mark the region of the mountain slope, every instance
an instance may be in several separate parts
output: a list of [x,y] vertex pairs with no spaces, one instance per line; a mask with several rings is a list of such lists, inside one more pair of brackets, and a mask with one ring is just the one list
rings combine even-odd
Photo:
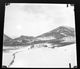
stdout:
[[48,32],[43,34],[39,36],[36,37],[38,38],[43,37],[41,38],[46,37],[48,38],[49,37],[55,37],[53,38],[58,39],[68,36],[74,36],[74,29],[73,28],[69,28],[62,26],[61,26],[57,28]]

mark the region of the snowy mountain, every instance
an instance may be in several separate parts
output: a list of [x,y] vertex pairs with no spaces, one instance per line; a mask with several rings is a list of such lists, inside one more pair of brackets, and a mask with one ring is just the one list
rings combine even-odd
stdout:
[[43,37],[41,38],[48,37],[46,38],[51,37],[55,39],[59,39],[67,36],[74,36],[74,28],[67,27],[61,26],[57,28],[48,32],[43,34],[39,36],[36,37],[38,38],[40,38]]
[[[6,46],[18,46],[27,45],[28,43],[26,42],[29,42],[33,40],[35,38],[31,36],[32,37],[28,36],[21,36],[14,39],[11,39],[11,41],[8,41],[10,39],[6,38],[6,40],[3,40],[3,45]],[[8,42],[5,41],[7,40]],[[3,37],[5,37],[4,35]],[[6,34],[6,36],[7,36],[7,35]]]
[[33,43],[35,48],[36,45],[41,46],[41,45],[46,46],[47,45],[48,46],[47,44],[51,44],[49,46],[55,48],[53,47],[57,46],[56,47],[64,46],[68,45],[73,44],[76,42],[75,31],[74,33],[74,28],[70,27],[61,26],[55,29],[45,33],[41,35],[36,37],[38,39],[36,42],[36,39]]
[[[9,38],[8,36],[4,36],[5,40],[3,41],[3,44],[6,46],[11,46],[9,45],[14,46],[24,46],[29,45],[42,44],[42,43],[45,44],[46,43],[51,44],[56,46],[57,44],[57,46],[60,45],[70,44],[70,43],[73,44],[71,43],[75,43],[76,39],[75,41],[75,33],[74,35],[75,31],[74,33],[74,28],[70,27],[60,26],[59,27],[50,31],[36,37],[30,36],[25,36],[23,35],[17,38],[13,39]],[[9,42],[5,42],[6,39],[7,40],[11,39],[11,41]],[[6,38],[5,39],[5,37],[6,37]]]

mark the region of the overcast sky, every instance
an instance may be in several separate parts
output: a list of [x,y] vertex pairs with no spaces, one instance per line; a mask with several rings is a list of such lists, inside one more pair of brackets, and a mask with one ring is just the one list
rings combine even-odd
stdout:
[[18,3],[20,4],[16,3],[13,3],[11,4],[7,6],[6,5],[5,16],[4,31],[5,34],[12,38],[14,38],[18,37],[22,35],[31,36],[37,36],[48,31],[52,30],[57,27],[60,26],[64,26],[62,25],[73,27],[75,28],[74,12],[74,7],[69,5],[68,9],[66,6],[66,4],[32,4],[28,3],[22,4]]

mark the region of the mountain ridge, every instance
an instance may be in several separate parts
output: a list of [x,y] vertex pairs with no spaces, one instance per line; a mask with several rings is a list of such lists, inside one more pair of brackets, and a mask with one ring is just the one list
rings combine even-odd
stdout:
[[[9,45],[15,46],[22,45],[27,45],[30,44],[28,45],[38,43],[43,42],[41,43],[47,42],[51,42],[55,43],[56,39],[59,43],[60,42],[64,40],[64,42],[67,37],[69,39],[68,37],[73,37],[71,39],[74,38],[75,38],[74,32],[74,28],[70,27],[60,26],[48,32],[44,33],[43,34],[36,37],[31,36],[27,36],[21,35],[21,36],[14,39],[10,39],[13,41],[9,42],[5,42],[5,41],[4,39],[3,44],[6,45],[7,43],[7,47]],[[65,38],[65,39],[62,38],[66,37]],[[4,35],[4,37],[5,37],[5,36]]]
[[[66,35],[69,35],[74,36],[74,28],[69,29],[64,26],[59,26],[59,27],[48,32],[41,34],[43,35],[36,36],[39,37],[43,37],[47,36],[45,37],[50,36],[55,36],[55,38],[61,38],[65,36]],[[61,34],[61,33],[65,33],[65,35]]]

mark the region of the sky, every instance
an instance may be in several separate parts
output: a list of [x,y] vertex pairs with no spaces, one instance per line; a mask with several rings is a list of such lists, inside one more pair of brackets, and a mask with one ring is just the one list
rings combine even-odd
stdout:
[[68,8],[66,4],[44,4],[36,3],[38,4],[33,3],[35,4],[27,3],[22,4],[24,3],[10,3],[10,5],[6,6],[5,7],[5,12],[4,27],[4,34],[8,35],[9,37],[14,38],[18,37],[22,35],[30,36],[34,36],[35,37],[44,33],[52,30],[60,26],[69,26],[75,28],[75,24],[74,13],[74,6],[70,6],[70,4]]

